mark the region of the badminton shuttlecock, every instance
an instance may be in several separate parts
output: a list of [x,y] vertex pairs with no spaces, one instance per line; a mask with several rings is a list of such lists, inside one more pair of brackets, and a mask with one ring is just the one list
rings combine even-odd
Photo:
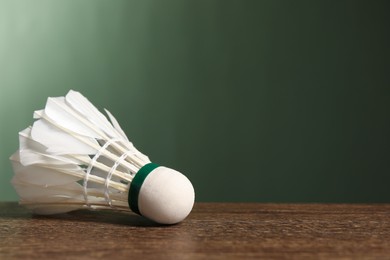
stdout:
[[113,209],[121,211],[132,211],[159,223],[166,224],[172,224],[177,223],[185,219],[192,209],[194,202],[194,190],[190,181],[183,175],[177,171],[151,163],[148,157],[138,151],[128,139],[115,118],[106,110],[110,123],[105,116],[84,97],[78,92],[70,90],[65,97],[48,98],[45,108],[34,112],[35,121],[32,127],[27,128],[19,133],[20,148],[11,158],[15,174],[12,183],[20,198],[20,203],[30,209],[37,214],[50,214],[63,213],[83,208],[96,209]]

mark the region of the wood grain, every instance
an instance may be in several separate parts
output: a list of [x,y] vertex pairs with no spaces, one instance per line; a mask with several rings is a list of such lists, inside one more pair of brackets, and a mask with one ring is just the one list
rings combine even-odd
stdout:
[[124,259],[268,259],[286,258],[291,259],[330,259],[377,259],[390,258],[390,205],[386,204],[379,205],[301,204],[197,203],[189,218],[177,225],[169,226],[160,226],[136,215],[111,212],[99,212],[81,211],[53,216],[35,216],[15,203],[0,203],[0,259],[89,259],[101,258]]

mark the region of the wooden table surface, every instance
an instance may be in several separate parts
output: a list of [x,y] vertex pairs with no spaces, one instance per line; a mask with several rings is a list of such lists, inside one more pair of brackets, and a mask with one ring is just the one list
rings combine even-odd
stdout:
[[184,222],[171,226],[159,226],[137,215],[112,212],[99,212],[81,211],[53,216],[35,216],[15,203],[0,203],[0,259],[30,258],[41,259],[93,259],[97,258],[126,259],[275,259],[283,258],[294,259],[332,258],[353,259],[390,259],[390,204],[368,205],[312,204],[266,204],[240,203],[196,203],[193,211]]

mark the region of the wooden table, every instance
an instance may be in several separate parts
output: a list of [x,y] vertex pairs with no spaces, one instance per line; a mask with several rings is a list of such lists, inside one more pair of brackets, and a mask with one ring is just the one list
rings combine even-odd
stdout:
[[326,259],[333,258],[353,259],[370,258],[390,259],[390,205],[292,204],[197,203],[191,215],[181,224],[170,226],[159,226],[137,215],[112,212],[100,212],[80,211],[54,216],[35,216],[15,203],[0,203],[0,259],[28,258],[43,259],[75,258],[138,259],[231,259],[320,258]]

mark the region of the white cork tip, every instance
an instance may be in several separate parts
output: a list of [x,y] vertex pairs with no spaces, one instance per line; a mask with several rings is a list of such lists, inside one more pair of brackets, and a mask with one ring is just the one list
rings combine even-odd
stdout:
[[141,214],[146,217],[156,222],[163,224],[174,224],[182,221],[188,216],[192,209],[194,204],[195,196],[194,188],[188,178],[179,172],[169,168],[160,166],[152,171],[145,179],[140,190],[138,200],[138,207]]

